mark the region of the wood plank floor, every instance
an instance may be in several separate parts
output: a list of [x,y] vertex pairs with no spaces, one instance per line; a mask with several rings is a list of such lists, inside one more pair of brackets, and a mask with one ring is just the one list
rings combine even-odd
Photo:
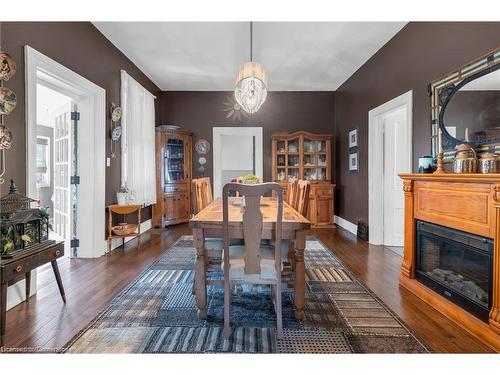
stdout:
[[[164,231],[150,231],[143,234],[137,250],[137,239],[126,244],[124,249],[117,249],[109,256],[96,259],[65,259],[58,261],[66,292],[67,304],[62,303],[51,268],[43,267],[38,274],[38,293],[26,302],[15,307],[7,313],[6,347],[29,348],[61,348],[75,335],[89,324],[109,303],[113,298],[133,280],[181,235],[192,233],[186,225],[179,225]],[[448,353],[475,353],[492,352],[488,348],[465,331],[403,288],[399,287],[398,281],[401,259],[397,254],[380,246],[372,246],[341,229],[313,229],[310,234],[315,236],[326,244],[353,272],[362,281],[376,294],[435,352]]]

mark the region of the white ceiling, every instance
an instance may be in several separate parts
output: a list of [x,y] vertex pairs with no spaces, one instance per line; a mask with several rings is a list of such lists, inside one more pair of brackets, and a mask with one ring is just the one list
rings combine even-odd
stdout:
[[[157,85],[164,91],[231,91],[234,87],[234,77],[239,66],[249,60],[249,23],[239,22],[94,22],[95,26]],[[260,62],[267,72],[269,81],[268,88],[273,91],[334,91],[404,26],[404,22],[255,22],[253,36],[253,60]]]

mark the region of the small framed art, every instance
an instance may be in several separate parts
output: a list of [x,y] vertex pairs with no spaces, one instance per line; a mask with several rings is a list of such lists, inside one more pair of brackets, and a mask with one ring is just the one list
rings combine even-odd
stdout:
[[358,128],[356,128],[349,131],[349,148],[358,147]]
[[358,153],[356,150],[355,152],[349,153],[349,171],[351,172],[355,172],[359,171],[359,158]]

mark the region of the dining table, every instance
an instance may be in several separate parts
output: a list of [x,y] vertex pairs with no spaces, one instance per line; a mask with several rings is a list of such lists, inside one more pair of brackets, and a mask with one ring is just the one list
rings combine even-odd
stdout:
[[[193,232],[194,245],[196,249],[195,274],[195,295],[198,312],[198,316],[202,319],[206,319],[207,313],[206,257],[205,244],[205,238],[223,238],[223,219],[222,198],[216,198],[207,206],[190,219],[189,224]],[[310,223],[307,219],[285,202],[283,202],[282,240],[288,240],[291,245],[294,256],[294,297],[295,317],[300,320],[304,319],[305,295],[305,276],[304,253],[306,242],[306,232],[310,227]],[[276,235],[275,231],[278,203],[277,198],[271,197],[261,197],[261,212],[263,217],[262,234],[262,239],[274,240]],[[228,207],[229,227],[229,238],[234,239],[243,239],[243,223],[244,197],[229,197]]]

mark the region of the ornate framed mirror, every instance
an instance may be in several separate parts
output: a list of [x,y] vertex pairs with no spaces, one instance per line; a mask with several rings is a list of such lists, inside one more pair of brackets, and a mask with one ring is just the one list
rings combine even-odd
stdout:
[[431,101],[431,142],[432,154],[435,159],[438,152],[443,151],[445,160],[451,160],[454,155],[456,144],[469,144],[481,151],[500,152],[500,47],[488,53],[450,73],[432,82],[429,86]]

